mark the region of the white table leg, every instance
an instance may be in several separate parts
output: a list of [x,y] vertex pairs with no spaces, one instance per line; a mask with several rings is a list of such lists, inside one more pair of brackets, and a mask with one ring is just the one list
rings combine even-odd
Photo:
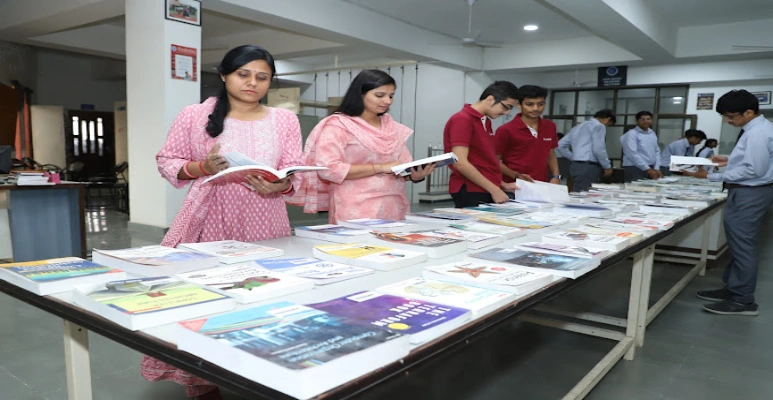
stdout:
[[644,339],[647,323],[647,314],[649,306],[649,300],[651,285],[655,249],[655,245],[652,245],[642,250],[643,255],[642,260],[642,268],[641,289],[639,301],[639,309],[637,313],[637,328],[635,340],[635,346],[642,347],[644,343]]
[[[632,274],[629,298],[629,304],[627,318],[626,337],[636,340],[639,319],[638,315],[640,308],[641,288],[642,274],[644,262],[645,250],[641,250],[633,255],[633,263]],[[623,358],[629,360],[633,360],[635,353],[635,344],[628,349]]]
[[68,395],[68,400],[92,400],[92,395],[88,334],[87,330],[69,321],[64,320],[64,340]]
[[699,261],[702,266],[698,273],[699,276],[705,276],[707,260],[708,250],[711,222],[714,212],[711,212],[706,215],[703,224],[702,235],[702,240],[700,257],[700,261]]

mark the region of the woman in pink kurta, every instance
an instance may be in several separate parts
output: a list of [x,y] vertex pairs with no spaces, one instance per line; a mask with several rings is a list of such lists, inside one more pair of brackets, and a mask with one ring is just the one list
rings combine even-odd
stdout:
[[363,70],[352,82],[337,112],[321,121],[307,139],[304,164],[328,167],[316,175],[304,173],[303,182],[290,203],[304,206],[304,211],[310,213],[328,210],[330,223],[359,218],[369,218],[403,220],[409,208],[405,185],[406,180],[419,182],[432,172],[434,165],[416,170],[408,177],[397,176],[391,172],[391,167],[411,161],[412,157],[405,143],[412,132],[410,128],[394,121],[387,111],[392,102],[396,87],[394,79],[381,70]]
[[[161,245],[173,247],[180,243],[206,242],[224,240],[251,242],[290,235],[290,227],[283,195],[292,195],[293,187],[291,178],[272,183],[249,175],[246,182],[214,184],[203,182],[206,177],[228,167],[228,163],[222,155],[237,151],[256,161],[279,169],[300,164],[301,135],[298,117],[288,110],[271,108],[260,105],[259,101],[267,92],[275,72],[273,59],[269,53],[256,46],[242,46],[229,51],[218,68],[225,84],[220,96],[183,109],[174,122],[164,145],[156,157],[160,174],[178,189],[192,183],[183,205]],[[216,399],[221,398],[216,386],[153,358],[143,357],[142,374],[148,380],[171,380],[185,385],[187,396],[199,399]]]

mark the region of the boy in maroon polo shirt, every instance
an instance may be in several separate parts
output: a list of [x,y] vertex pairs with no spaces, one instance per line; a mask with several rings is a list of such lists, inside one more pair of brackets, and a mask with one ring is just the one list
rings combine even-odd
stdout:
[[525,85],[518,90],[518,108],[522,111],[509,122],[498,128],[496,133],[497,143],[497,154],[501,162],[500,167],[504,182],[512,182],[516,179],[533,180],[560,184],[561,180],[557,159],[553,150],[559,145],[554,122],[540,118],[545,108],[548,90],[539,86]]
[[516,85],[506,81],[496,81],[485,89],[477,102],[471,105],[467,104],[449,119],[444,130],[444,152],[454,152],[459,160],[451,166],[452,171],[449,181],[449,191],[457,208],[477,206],[481,203],[502,203],[508,201],[509,197],[503,190],[515,191],[515,184],[502,182],[498,159],[496,155],[496,143],[490,120],[508,113],[516,104],[518,92]]

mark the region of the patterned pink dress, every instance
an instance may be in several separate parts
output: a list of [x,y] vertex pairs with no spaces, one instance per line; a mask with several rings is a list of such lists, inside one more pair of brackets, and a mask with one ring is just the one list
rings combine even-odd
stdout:
[[335,114],[322,120],[312,131],[307,140],[303,160],[305,165],[323,166],[329,168],[314,174],[304,174],[295,194],[287,203],[304,207],[304,212],[329,211],[329,223],[358,218],[373,218],[403,220],[409,208],[404,179],[389,173],[350,180],[345,179],[352,164],[384,164],[395,161],[408,162],[413,159],[405,143],[413,130],[393,120],[389,114],[382,114],[380,127],[373,127],[361,118]]
[[[228,239],[251,242],[290,235],[290,227],[283,196],[279,194],[264,195],[252,191],[237,183],[213,184],[202,184],[203,178],[192,180],[177,180],[177,174],[186,162],[203,160],[215,143],[220,143],[220,154],[236,150],[257,161],[279,169],[300,164],[301,152],[301,136],[299,122],[296,115],[288,110],[271,108],[265,118],[257,121],[243,121],[226,118],[223,132],[216,138],[212,138],[205,130],[208,116],[214,107],[215,99],[211,98],[203,103],[186,107],[178,116],[170,129],[166,142],[156,157],[160,174],[178,189],[193,182],[180,211],[161,245],[173,247],[180,243],[219,241]],[[142,363],[142,375],[149,380],[172,380],[186,386],[186,394],[190,397],[200,396],[215,388],[208,382],[153,358],[144,357]]]

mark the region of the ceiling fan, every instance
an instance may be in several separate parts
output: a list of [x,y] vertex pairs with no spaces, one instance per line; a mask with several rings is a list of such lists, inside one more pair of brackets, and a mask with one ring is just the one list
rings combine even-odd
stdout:
[[466,36],[465,36],[458,41],[450,42],[430,42],[430,44],[453,45],[459,45],[469,47],[477,46],[480,47],[502,47],[502,42],[486,41],[480,41],[479,39],[481,35],[480,29],[476,29],[473,35],[472,22],[472,13],[473,7],[478,0],[467,0],[465,1],[468,6],[468,28]]

